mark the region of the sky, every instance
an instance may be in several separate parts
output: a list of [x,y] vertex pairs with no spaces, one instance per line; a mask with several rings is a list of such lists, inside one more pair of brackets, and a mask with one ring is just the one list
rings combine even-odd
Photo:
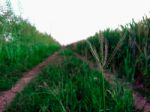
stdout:
[[137,21],[141,20],[143,16],[147,15],[149,18],[150,14],[149,0],[11,0],[14,11],[17,15],[21,15],[24,19],[28,19],[33,25],[35,25],[38,30],[42,32],[46,32],[51,35],[58,41],[62,44],[64,45],[75,42],[76,41],[84,39],[92,35],[93,35],[100,30],[103,30],[107,28],[111,28],[113,29],[119,27],[120,25],[124,25],[130,22],[131,22],[133,18],[136,22]]

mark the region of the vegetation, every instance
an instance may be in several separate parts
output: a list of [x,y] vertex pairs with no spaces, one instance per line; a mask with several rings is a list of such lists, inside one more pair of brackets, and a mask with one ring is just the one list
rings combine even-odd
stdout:
[[98,52],[99,57],[101,57],[101,40],[100,40],[102,37],[106,39],[107,43],[108,51],[108,58],[107,63],[105,67],[106,68],[111,71],[116,73],[119,77],[124,78],[125,78],[130,82],[134,82],[138,85],[139,85],[143,84],[146,89],[150,89],[150,54],[150,44],[149,46],[150,40],[150,19],[146,17],[142,20],[137,23],[133,22],[124,26],[121,26],[121,28],[113,30],[109,29],[105,30],[90,37],[86,40],[81,41],[76,44],[76,46],[72,45],[68,46],[73,49],[76,52],[80,53],[80,54],[85,56],[90,60],[95,62],[96,61],[90,51],[90,47],[88,43],[87,44],[87,40],[91,43],[92,47]]
[[[132,91],[123,86],[122,84],[117,81],[110,85],[105,79],[105,70],[112,72],[117,75],[117,77],[125,79],[129,82],[134,83],[139,86],[143,87],[134,89],[146,96],[150,100],[150,62],[150,19],[146,17],[137,23],[133,22],[115,30],[109,29],[99,32],[85,40],[73,44],[66,47],[62,47],[58,54],[58,59],[52,61],[55,61],[49,65],[36,77],[30,83],[22,92],[17,94],[17,95],[11,104],[6,107],[6,112],[69,112],[128,112],[136,111],[133,104],[133,100]],[[5,0],[7,5],[4,9],[0,8],[0,77],[0,92],[10,89],[22,76],[24,72],[26,72],[52,54],[60,49],[61,47],[57,41],[53,39],[51,35],[39,32],[36,28],[27,21],[15,15],[12,10],[9,0]],[[77,57],[83,55],[87,61],[91,61],[97,64],[98,70],[90,68],[90,65]]]
[[[102,75],[99,71],[93,70],[91,70],[87,64],[76,57],[72,54],[68,55],[68,52],[72,52],[69,50],[65,50],[65,51],[67,55],[62,55],[63,59],[58,63],[51,65],[53,64],[51,64],[38,75],[40,76],[37,77],[19,94],[17,96],[10,106],[7,108],[6,112],[14,112],[18,111],[25,112],[33,112],[37,111],[44,112],[99,112],[104,112],[103,105],[104,107],[103,101],[102,80]],[[105,108],[107,112],[121,112],[119,111],[128,112],[132,112],[133,110],[132,92],[126,89],[125,89],[121,86],[117,86],[113,87],[111,86],[104,80],[106,91],[105,97],[106,101]]]
[[5,10],[0,10],[0,91],[2,91],[8,89],[14,85],[18,79],[22,76],[23,72],[24,72],[32,68],[32,67],[36,65],[55,51],[59,49],[59,43],[54,40],[50,35],[41,33],[37,31],[35,27],[28,22],[28,21],[14,15],[10,6],[9,2],[7,2],[7,6]]

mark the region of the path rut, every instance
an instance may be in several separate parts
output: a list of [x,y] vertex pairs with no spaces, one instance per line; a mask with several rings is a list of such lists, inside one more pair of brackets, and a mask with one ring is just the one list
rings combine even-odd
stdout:
[[[28,72],[24,74],[22,78],[16,83],[16,85],[9,90],[4,92],[1,94],[0,95],[0,112],[3,112],[6,106],[7,106],[12,102],[16,95],[18,93],[22,91],[26,85],[28,85],[31,80],[36,76],[37,76],[40,71],[50,63],[54,60],[56,60],[59,56],[57,51],[56,53],[55,53],[49,57],[44,61],[38,65]],[[145,112],[150,112],[150,103],[147,102],[146,98],[145,98],[138,93],[134,91],[133,93],[134,103],[135,106],[137,108],[135,109],[142,110]],[[106,72],[105,71],[105,75],[104,75],[106,80],[111,84],[113,84],[115,78],[113,74]],[[94,64],[86,59],[85,57],[78,54],[76,54],[76,56],[90,65],[90,67],[95,69],[96,68],[95,64]],[[127,86],[131,89],[132,89],[132,86]]]
[[4,111],[6,106],[7,106],[12,102],[16,95],[18,93],[22,91],[26,85],[28,85],[31,80],[36,76],[37,76],[40,71],[50,63],[54,60],[58,58],[59,54],[58,56],[58,52],[55,53],[47,58],[47,59],[38,65],[28,72],[22,75],[24,76],[16,83],[17,84],[13,86],[10,90],[3,92],[0,96],[0,112],[3,112]]
[[[146,98],[141,95],[137,92],[135,91],[133,91],[133,97],[135,108],[140,111],[142,110],[144,112],[150,112],[150,103],[148,102],[147,102]],[[113,85],[115,78],[115,77],[112,73],[105,71],[104,76],[107,81],[112,85]],[[95,69],[96,66],[94,66],[96,65],[86,59],[85,57],[80,55],[76,53],[75,55],[79,58],[85,62],[89,64],[89,66],[93,69]],[[129,89],[133,90],[133,86],[135,85],[128,85],[124,82],[121,83],[125,84]]]

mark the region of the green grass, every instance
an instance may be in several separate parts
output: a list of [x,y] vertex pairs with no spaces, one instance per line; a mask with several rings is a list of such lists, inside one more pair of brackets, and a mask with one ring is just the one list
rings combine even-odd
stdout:
[[10,3],[6,0],[7,2],[7,7],[5,11],[1,11],[0,14],[0,91],[3,91],[11,88],[22,75],[25,71],[26,72],[41,62],[60,48],[60,46],[58,42],[53,39],[50,35],[44,33],[40,33],[35,27],[36,26],[31,25],[28,21],[14,15],[14,14],[11,9]]
[[[33,112],[37,111],[44,112],[69,112],[67,111],[74,112],[103,112],[103,105],[102,90],[102,82],[101,84],[102,78],[102,74],[97,71],[93,70],[90,69],[88,65],[79,59],[72,55],[68,56],[66,56],[63,61],[54,65],[50,65],[40,73],[38,77],[37,77],[20,93],[17,96],[10,106],[7,108],[6,112]],[[106,108],[107,112],[131,112],[133,111],[132,96],[132,92],[122,88],[116,88],[112,88],[105,80],[106,94]]]
[[[104,75],[103,70],[108,69],[111,71],[116,71],[122,78],[126,77],[130,82],[134,82],[139,77],[137,73],[141,73],[144,85],[148,88],[150,84],[150,70],[148,69],[150,66],[150,57],[149,59],[150,48],[149,44],[150,40],[150,19],[145,18],[138,23],[133,22],[119,29],[114,30],[108,29],[88,38],[88,40],[92,47],[87,44],[86,40],[81,42],[77,43],[77,46],[68,46],[73,50],[66,49],[59,52],[61,59],[56,60],[56,63],[51,64],[46,68],[20,93],[18,93],[14,101],[7,107],[6,112],[53,112],[130,112],[135,111],[133,104],[132,91],[125,88],[120,84],[116,83],[116,84],[112,86],[104,79]],[[60,47],[59,43],[52,38],[52,36],[45,33],[41,33],[32,25],[28,21],[14,15],[11,8],[10,2],[6,0],[7,2],[7,6],[6,11],[0,12],[0,82],[0,91],[8,90],[21,78],[23,73],[26,72],[41,62],[46,58],[51,55],[56,51],[58,51]],[[74,54],[76,52],[84,56],[89,60],[95,62],[99,65],[100,70],[99,71],[91,69],[88,64],[84,62],[77,58]],[[111,57],[110,62],[107,62],[107,58]],[[104,39],[100,39],[100,37],[104,37]],[[90,53],[90,47],[92,51]]]
[[65,50],[61,50],[59,54],[62,56],[70,56],[74,55],[74,52],[72,50],[68,49],[63,49]]
[[53,53],[59,49],[59,46],[51,45],[33,44],[35,43],[29,45],[29,41],[26,45],[21,45],[26,43],[22,42],[16,42],[15,44],[11,43],[2,46],[2,50],[0,52],[1,56],[0,65],[0,91],[9,89],[9,87],[10,89],[22,75],[25,72],[29,70],[33,67],[40,63],[41,62]]
[[[101,32],[106,40],[107,40],[108,46],[108,55],[109,59],[111,56],[111,61],[108,62],[106,68],[107,69],[118,74],[118,77],[122,78],[126,78],[127,81],[132,82],[136,82],[140,81],[140,83],[143,83],[146,88],[149,89],[150,87],[150,43],[150,19],[146,17],[145,18],[137,23],[133,21],[125,26],[121,26],[121,28],[113,30],[109,29],[102,31]],[[90,48],[86,41],[88,40],[96,51],[97,51],[99,56],[101,55],[100,40],[101,42],[100,37],[101,37],[100,33],[96,33],[95,35],[90,37],[86,40],[77,43],[76,47],[70,46],[72,45],[69,46],[73,51],[78,53],[84,56],[89,60],[96,62],[90,51]],[[115,49],[116,51],[115,55],[111,55]],[[141,77],[140,79],[142,80],[141,82],[138,78]]]

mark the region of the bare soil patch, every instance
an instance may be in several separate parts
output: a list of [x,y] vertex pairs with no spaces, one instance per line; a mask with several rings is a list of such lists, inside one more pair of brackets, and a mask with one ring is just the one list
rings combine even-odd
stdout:
[[57,59],[59,56],[57,51],[56,53],[55,53],[49,57],[44,61],[38,65],[28,72],[24,74],[22,78],[15,84],[17,85],[14,85],[11,89],[0,94],[0,112],[3,112],[6,106],[7,106],[12,102],[16,95],[18,93],[22,91],[26,85],[28,85],[31,80],[36,76],[37,76],[40,71],[50,63]]

